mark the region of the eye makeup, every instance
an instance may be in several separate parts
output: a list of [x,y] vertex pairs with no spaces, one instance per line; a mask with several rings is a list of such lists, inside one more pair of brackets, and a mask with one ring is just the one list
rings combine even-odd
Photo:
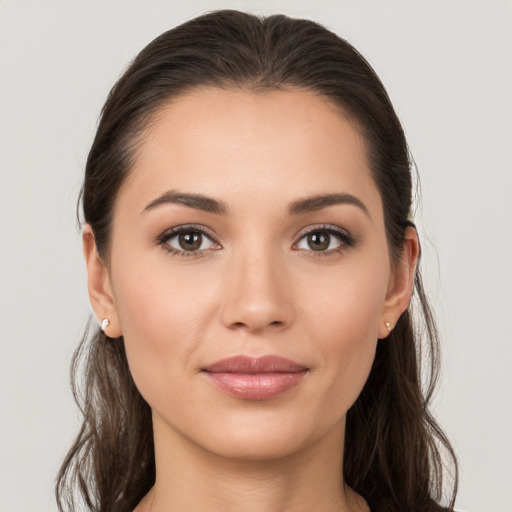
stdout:
[[208,252],[221,249],[222,247],[215,239],[215,235],[210,230],[203,226],[190,224],[186,224],[170,228],[161,234],[156,240],[156,244],[159,245],[170,254],[177,257],[198,257],[205,256]]
[[322,224],[308,227],[300,233],[298,242],[292,245],[293,249],[311,253],[310,256],[314,257],[318,256],[323,257],[327,257],[335,254],[339,254],[356,245],[356,240],[347,230],[338,226],[330,224]]
[[[205,256],[211,252],[223,249],[213,231],[201,225],[193,224],[184,224],[167,229],[157,237],[156,244],[161,246],[168,253],[176,257],[200,257]],[[312,257],[320,256],[326,257],[339,254],[356,245],[356,239],[345,229],[332,224],[322,224],[306,227],[297,236],[297,241],[292,244],[291,249],[298,251],[302,251]]]

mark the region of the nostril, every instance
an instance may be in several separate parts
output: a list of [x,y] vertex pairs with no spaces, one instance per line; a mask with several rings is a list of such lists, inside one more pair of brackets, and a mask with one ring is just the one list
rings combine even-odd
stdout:
[[[242,329],[247,328],[251,330],[260,330],[266,326],[260,326],[258,327],[254,325],[252,327],[249,322],[247,323],[238,321],[231,324],[231,328],[234,329]],[[267,324],[266,325],[267,328],[271,326],[278,327],[282,327],[285,323],[281,321],[276,320],[271,322]]]

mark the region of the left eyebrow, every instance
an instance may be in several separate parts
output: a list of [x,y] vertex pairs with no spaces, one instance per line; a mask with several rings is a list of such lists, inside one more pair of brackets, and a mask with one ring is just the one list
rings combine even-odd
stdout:
[[290,215],[297,215],[317,211],[333,205],[346,204],[354,205],[359,208],[371,219],[368,209],[364,203],[359,199],[351,194],[345,193],[334,193],[332,194],[323,194],[309,197],[295,201],[289,204],[288,211]]

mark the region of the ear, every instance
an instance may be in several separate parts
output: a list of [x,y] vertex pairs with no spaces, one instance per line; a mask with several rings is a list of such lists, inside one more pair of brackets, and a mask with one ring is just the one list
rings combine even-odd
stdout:
[[88,289],[90,302],[100,324],[104,318],[108,319],[109,323],[105,330],[106,335],[113,338],[118,337],[122,335],[108,269],[105,263],[98,253],[96,245],[94,233],[90,224],[86,224],[83,229],[82,236],[83,248],[87,271],[88,279]]
[[415,275],[420,253],[420,247],[416,229],[412,227],[406,227],[404,235],[403,249],[400,261],[396,263],[392,271],[384,304],[381,315],[381,319],[379,327],[378,337],[382,339],[387,337],[397,322],[401,314],[408,308],[413,290]]

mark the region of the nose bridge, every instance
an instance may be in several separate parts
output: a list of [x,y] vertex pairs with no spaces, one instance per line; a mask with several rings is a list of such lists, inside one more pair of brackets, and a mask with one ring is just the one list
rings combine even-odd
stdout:
[[226,283],[224,305],[222,314],[225,325],[231,328],[245,328],[252,331],[260,331],[270,326],[279,327],[284,327],[291,321],[292,313],[292,306],[289,300],[289,293],[283,256],[276,246],[254,233],[248,241],[233,248],[232,254],[226,270]]

